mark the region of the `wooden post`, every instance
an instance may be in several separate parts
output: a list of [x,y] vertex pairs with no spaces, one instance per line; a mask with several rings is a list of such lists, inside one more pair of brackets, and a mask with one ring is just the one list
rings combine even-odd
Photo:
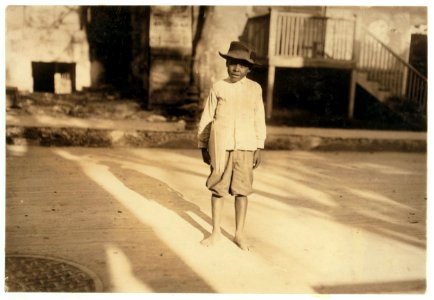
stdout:
[[354,114],[355,98],[356,90],[357,76],[357,72],[355,68],[353,68],[351,72],[350,86],[349,95],[348,114],[348,119],[352,119]]
[[275,78],[275,65],[271,62],[276,55],[276,50],[277,16],[278,12],[270,8],[269,32],[268,53],[268,73],[267,77],[266,98],[266,119],[270,119],[272,115],[273,101],[274,84]]
[[277,14],[278,12],[272,9],[270,9],[269,32],[268,52],[268,59],[272,58],[276,55],[276,51],[277,27]]
[[360,62],[360,49],[361,43],[359,34],[360,34],[359,26],[356,18],[354,19],[353,36],[352,59],[354,65],[351,70],[350,87],[349,92],[348,115],[348,119],[352,120],[354,115],[355,99],[356,94],[357,74],[357,69]]
[[274,82],[275,80],[275,66],[273,65],[269,65],[268,70],[267,82],[266,99],[266,119],[270,119],[272,115],[273,103]]

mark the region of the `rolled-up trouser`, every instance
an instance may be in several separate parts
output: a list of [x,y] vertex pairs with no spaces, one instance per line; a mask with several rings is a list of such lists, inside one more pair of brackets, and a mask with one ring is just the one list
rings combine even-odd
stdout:
[[206,185],[211,192],[216,196],[223,197],[229,194],[235,196],[247,196],[252,193],[253,173],[253,163],[254,151],[235,150],[231,151],[226,151],[226,165],[223,173],[219,174],[213,170],[211,165],[211,173],[207,180]]

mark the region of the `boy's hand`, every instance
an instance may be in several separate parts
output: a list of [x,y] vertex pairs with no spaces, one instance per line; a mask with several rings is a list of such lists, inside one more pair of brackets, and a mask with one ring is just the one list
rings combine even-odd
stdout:
[[260,165],[261,161],[261,153],[260,149],[258,149],[254,152],[253,165],[253,169],[255,169]]
[[204,162],[209,165],[210,165],[211,161],[210,155],[207,149],[205,148],[201,148],[202,157],[203,161]]

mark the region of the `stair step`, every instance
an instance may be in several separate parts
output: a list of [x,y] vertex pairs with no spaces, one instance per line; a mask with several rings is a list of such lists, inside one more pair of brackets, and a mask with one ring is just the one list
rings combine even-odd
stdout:
[[390,93],[387,88],[383,86],[378,82],[370,80],[368,73],[359,71],[358,73],[357,71],[357,83],[370,93],[372,95],[377,98],[380,102],[384,102],[390,97]]

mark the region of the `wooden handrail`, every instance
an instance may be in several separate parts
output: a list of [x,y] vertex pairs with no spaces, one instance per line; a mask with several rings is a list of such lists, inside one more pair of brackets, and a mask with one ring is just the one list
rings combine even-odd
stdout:
[[377,42],[383,46],[388,52],[396,58],[408,68],[410,69],[420,77],[425,80],[427,81],[427,78],[422,74],[415,68],[410,64],[408,63],[397,54],[391,48],[385,44],[374,35],[368,29],[364,28],[366,33],[370,36]]
[[366,74],[369,81],[378,82],[380,90],[388,92],[388,98],[394,98],[399,99],[404,102],[414,103],[420,111],[426,114],[427,96],[427,77],[420,73],[416,68],[409,64],[368,30],[362,27],[363,33],[360,40],[361,42],[361,56],[359,54],[357,66],[358,70]]

